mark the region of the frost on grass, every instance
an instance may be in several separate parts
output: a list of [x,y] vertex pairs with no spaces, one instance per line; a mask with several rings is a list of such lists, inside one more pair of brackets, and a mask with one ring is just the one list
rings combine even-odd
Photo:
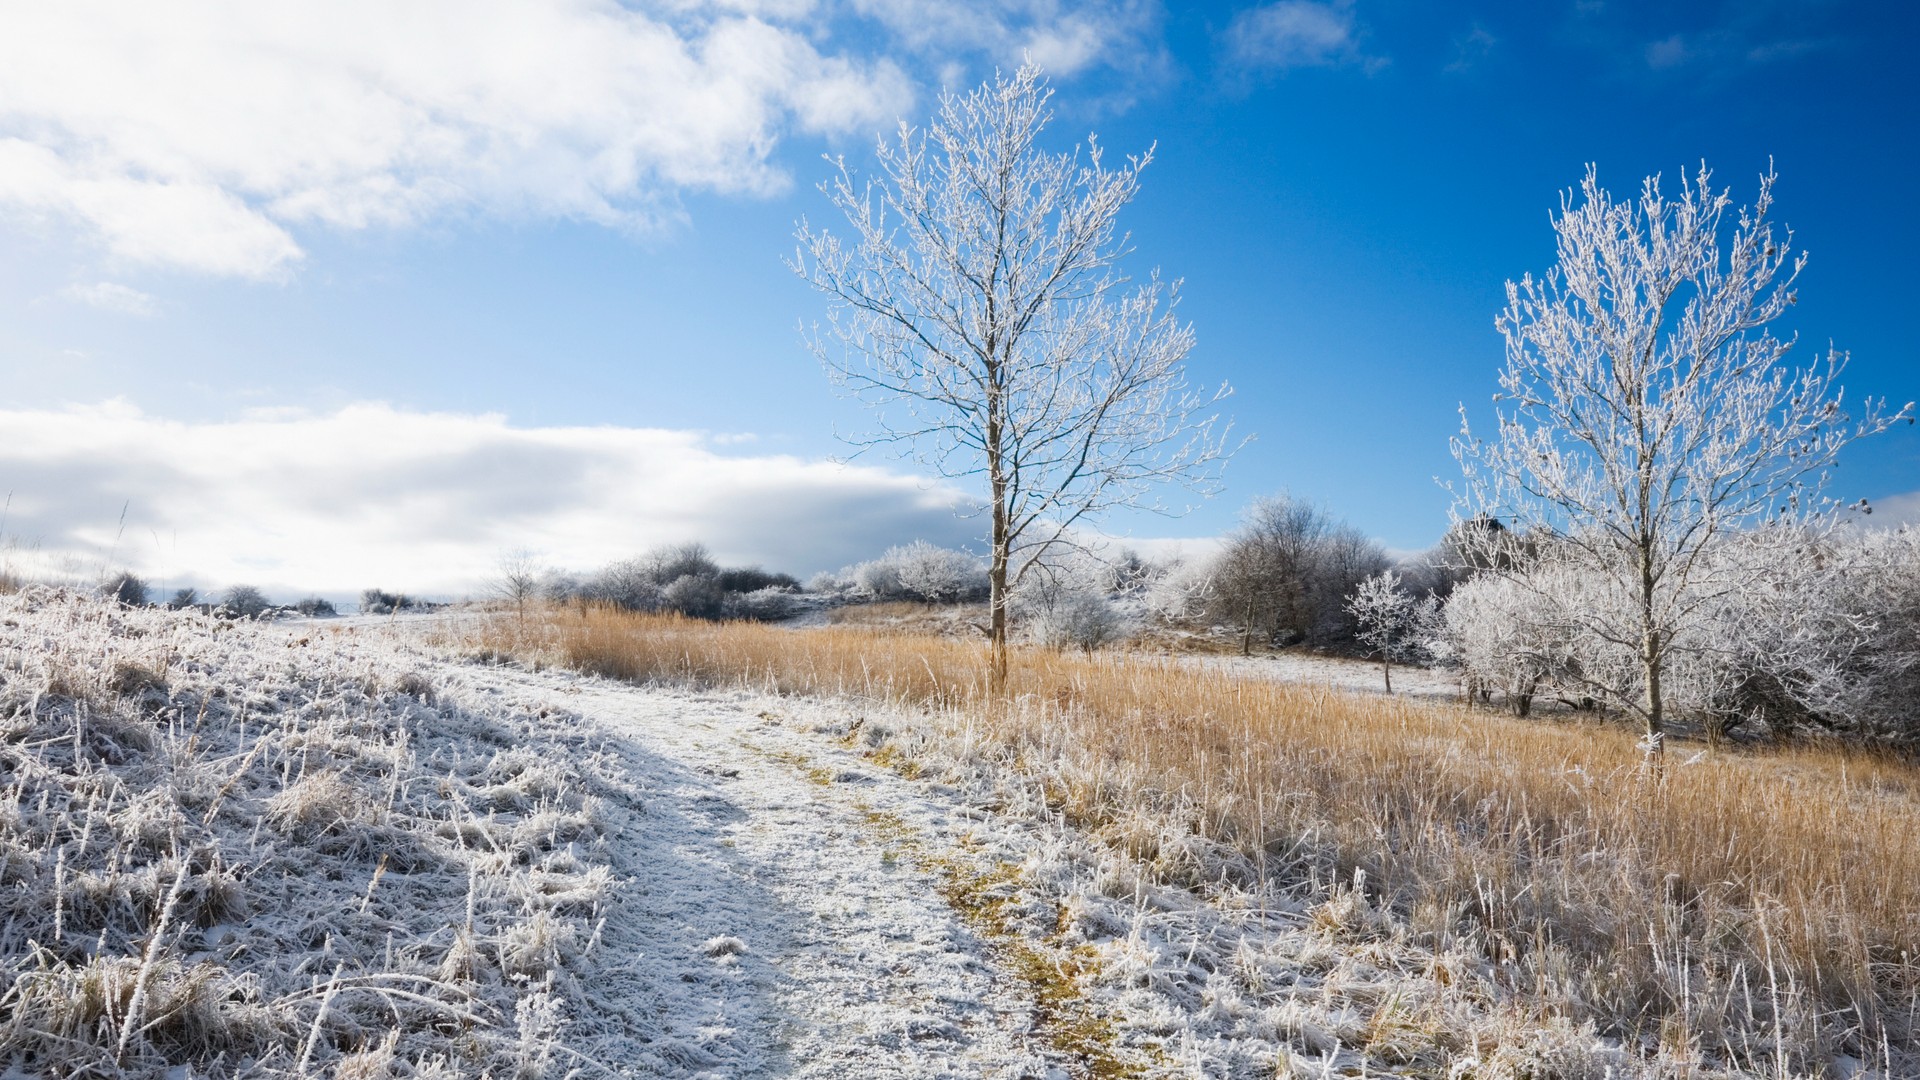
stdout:
[[399,647],[217,624],[191,612],[139,611],[57,590],[35,588],[0,598],[0,1048],[0,1070],[40,1075],[153,1076],[186,1065],[194,1076],[562,1075],[598,1053],[616,1025],[598,1016],[581,983],[593,977],[601,926],[616,888],[600,823],[601,799],[619,792],[597,756],[569,745],[566,771],[554,766],[562,723],[434,684]]

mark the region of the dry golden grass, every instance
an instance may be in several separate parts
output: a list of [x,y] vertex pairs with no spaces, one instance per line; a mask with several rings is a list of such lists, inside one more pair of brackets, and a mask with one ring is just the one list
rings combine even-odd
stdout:
[[[1596,1024],[1603,1033],[1776,1074],[1822,1070],[1836,1052],[1879,1063],[1920,1046],[1920,771],[1911,763],[1842,749],[1804,748],[1694,756],[1678,746],[1664,780],[1647,778],[1632,734],[1594,723],[1524,721],[1460,708],[1250,680],[1135,655],[1085,656],[1016,650],[1006,699],[987,693],[983,644],[837,628],[800,631],[586,610],[499,621],[487,634],[489,648],[617,678],[752,687],[792,694],[854,694],[934,709],[1042,777],[1063,813],[1196,889],[1237,873],[1312,895],[1364,876],[1366,892],[1391,906],[1417,943],[1482,959],[1482,977],[1511,1002]],[[1162,845],[1168,833],[1137,825],[1145,806],[1240,858],[1202,863]]]

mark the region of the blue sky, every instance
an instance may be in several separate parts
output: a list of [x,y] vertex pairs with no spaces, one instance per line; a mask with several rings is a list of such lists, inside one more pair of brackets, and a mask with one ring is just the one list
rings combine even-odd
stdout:
[[[911,0],[667,0],[654,4],[349,4],[330,19],[221,3],[0,14],[0,135],[0,418],[16,429],[0,456],[15,543],[212,585],[244,575],[287,588],[345,589],[382,567],[395,587],[460,589],[506,546],[531,546],[573,566],[699,531],[724,554],[808,573],[923,534],[957,543],[977,527],[939,509],[955,495],[890,459],[826,466],[862,413],[835,395],[796,332],[826,309],[782,264],[798,216],[825,216],[823,151],[865,162],[875,131],[927,117],[941,85],[964,87],[1030,53],[1053,70],[1057,147],[1095,130],[1113,152],[1158,147],[1133,207],[1134,267],[1184,279],[1196,382],[1232,382],[1235,428],[1256,437],[1228,468],[1226,493],[1183,518],[1116,517],[1109,527],[1141,538],[1218,535],[1251,497],[1284,489],[1319,500],[1397,549],[1425,546],[1444,528],[1457,405],[1489,419],[1504,281],[1550,265],[1549,211],[1591,160],[1616,193],[1706,163],[1742,203],[1771,158],[1779,172],[1776,215],[1812,255],[1791,320],[1806,357],[1829,341],[1852,352],[1848,392],[1920,399],[1920,362],[1912,336],[1920,79],[1907,54],[1920,20],[1906,5],[1814,2],[1431,4],[1394,0],[1176,5],[1139,0],[1003,0],[966,6]],[[1907,426],[1848,452],[1832,493],[1920,516],[1920,433]],[[366,478],[353,515],[303,496],[319,476]],[[559,445],[594,456],[591,469],[565,458],[571,487],[529,466]],[[445,434],[443,449],[390,433],[414,423]],[[793,482],[796,508],[767,511],[774,482]]]

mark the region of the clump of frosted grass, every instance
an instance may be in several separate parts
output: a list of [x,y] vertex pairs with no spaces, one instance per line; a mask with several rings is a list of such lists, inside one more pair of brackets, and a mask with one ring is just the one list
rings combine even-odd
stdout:
[[31,586],[0,598],[0,1072],[111,1077],[153,1075],[185,1065],[193,1076],[541,1075],[558,1070],[553,1041],[593,1012],[579,986],[596,963],[586,946],[615,894],[588,770],[554,768],[550,740],[568,736],[550,719],[435,684],[398,645],[218,623],[191,611],[132,610],[73,591]]

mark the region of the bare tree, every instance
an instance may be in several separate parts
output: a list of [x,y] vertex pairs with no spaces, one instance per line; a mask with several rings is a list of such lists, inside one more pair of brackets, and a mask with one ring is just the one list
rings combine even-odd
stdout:
[[222,595],[221,606],[235,615],[244,618],[257,618],[270,608],[271,604],[260,589],[252,585],[240,584],[229,587]]
[[1175,319],[1176,287],[1155,276],[1133,285],[1118,267],[1130,248],[1115,219],[1134,194],[1151,151],[1112,169],[1092,136],[1082,152],[1051,154],[1039,148],[1051,92],[1031,65],[964,95],[947,95],[925,132],[902,125],[896,137],[878,144],[879,179],[858,183],[842,158],[823,191],[852,227],[849,241],[802,221],[793,268],[833,300],[827,336],[814,335],[815,352],[845,388],[879,407],[876,431],[855,443],[901,447],[946,477],[985,477],[990,518],[989,593],[993,681],[1004,681],[1010,590],[1081,525],[1115,504],[1141,504],[1150,485],[1172,480],[1209,494],[1226,447],[1209,408],[1229,391],[1190,393],[1181,364],[1194,344],[1191,328]]
[[1217,620],[1242,627],[1242,655],[1249,654],[1256,631],[1267,644],[1344,641],[1350,629],[1345,598],[1367,577],[1390,566],[1379,544],[1311,502],[1284,494],[1254,500],[1213,566],[1213,578],[1207,601],[1208,613]]
[[[1781,363],[1796,340],[1776,338],[1767,327],[1796,300],[1792,287],[1807,258],[1790,255],[1791,232],[1777,238],[1769,221],[1774,175],[1763,175],[1755,204],[1739,210],[1723,252],[1720,233],[1730,198],[1713,192],[1704,165],[1672,201],[1662,196],[1658,176],[1645,180],[1638,201],[1617,202],[1599,186],[1593,167],[1553,220],[1559,261],[1545,278],[1508,282],[1508,306],[1495,322],[1507,344],[1497,436],[1482,442],[1464,426],[1453,446],[1466,480],[1456,513],[1502,517],[1557,532],[1560,555],[1628,601],[1585,616],[1582,630],[1634,651],[1638,661],[1632,678],[1608,678],[1591,689],[1643,719],[1650,761],[1662,751],[1667,716],[1661,676],[1682,636],[1724,591],[1741,587],[1737,574],[1710,581],[1715,565],[1703,557],[1724,534],[1771,516],[1820,512],[1827,471],[1845,445],[1907,416],[1911,406],[1889,415],[1883,401],[1867,400],[1857,421],[1842,411],[1838,379],[1847,357],[1832,350],[1804,372]],[[1503,530],[1464,529],[1457,535],[1496,544],[1508,542]],[[1486,562],[1495,569],[1515,564],[1499,551]]]
[[515,548],[502,553],[496,565],[496,572],[488,588],[496,597],[512,605],[518,614],[524,617],[527,604],[539,598],[544,571],[535,553],[528,548]]

